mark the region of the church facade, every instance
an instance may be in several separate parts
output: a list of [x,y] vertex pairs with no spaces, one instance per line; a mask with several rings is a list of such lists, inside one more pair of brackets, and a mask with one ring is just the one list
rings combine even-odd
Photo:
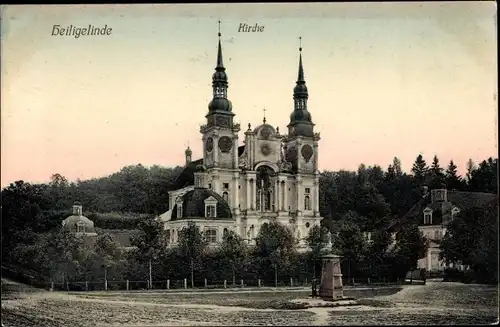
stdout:
[[264,224],[275,221],[289,227],[299,242],[300,247],[306,246],[304,241],[313,225],[320,225],[319,197],[318,145],[321,137],[314,130],[314,124],[307,106],[308,94],[302,61],[302,47],[299,54],[298,77],[293,92],[294,108],[290,115],[287,133],[283,134],[264,119],[263,123],[253,128],[250,123],[243,133],[243,145],[240,145],[240,125],[234,121],[235,114],[228,96],[228,78],[223,62],[220,32],[216,67],[212,77],[213,98],[208,107],[205,124],[200,127],[203,156],[197,160],[192,161],[192,151],[188,148],[185,153],[186,157],[186,164],[176,183],[176,189],[169,192],[169,211],[159,216],[164,222],[170,244],[176,244],[179,240],[179,232],[192,220],[202,230],[209,243],[217,244],[222,241],[224,233],[230,230],[238,234],[249,244],[254,244],[260,229]]

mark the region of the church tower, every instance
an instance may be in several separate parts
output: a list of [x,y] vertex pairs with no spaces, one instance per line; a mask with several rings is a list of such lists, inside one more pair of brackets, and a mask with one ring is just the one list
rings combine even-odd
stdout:
[[314,133],[314,124],[310,113],[308,110],[308,91],[305,80],[304,69],[302,59],[302,48],[300,45],[299,54],[298,77],[293,91],[294,109],[290,116],[290,121],[288,125],[288,134],[284,140],[284,149],[286,160],[292,164],[293,183],[292,192],[293,200],[289,201],[295,205],[290,210],[295,213],[297,227],[303,238],[308,230],[303,228],[303,220],[316,219],[319,215],[319,183],[318,160],[318,143],[320,139],[319,133]]
[[233,119],[235,115],[232,111],[232,104],[228,97],[228,79],[223,62],[223,57],[221,43],[220,22],[219,20],[218,46],[216,67],[212,77],[213,98],[208,106],[208,112],[206,116],[206,124],[201,126],[200,131],[202,135],[203,145],[203,163],[207,170],[208,176],[207,187],[225,198],[234,212],[239,209],[237,192],[239,184],[238,181],[239,176],[238,171],[238,133],[240,130],[240,125],[234,123]]

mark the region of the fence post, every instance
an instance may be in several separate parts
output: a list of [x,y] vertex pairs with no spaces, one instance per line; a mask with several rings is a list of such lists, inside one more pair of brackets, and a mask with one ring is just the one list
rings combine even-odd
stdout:
[[106,278],[104,285],[105,283],[105,291],[109,290],[108,289],[108,285],[107,280]]
[[368,276],[368,280],[367,281],[369,285],[370,283],[370,278]]
[[244,282],[242,278],[241,280],[241,286],[243,289],[244,286]]
[[51,291],[54,291],[54,282],[51,282]]
[[227,280],[224,280],[224,288],[227,288]]
[[126,290],[129,291],[129,280],[126,280]]
[[209,287],[208,286],[207,283],[207,279],[205,277],[204,282],[205,288]]
[[261,279],[258,279],[258,286],[260,289],[261,285]]
[[305,280],[305,284],[308,285],[308,280],[306,276]]
[[88,291],[88,281],[85,281],[85,291]]
[[187,280],[185,277],[184,282],[184,288],[187,289]]
[[171,280],[167,279],[167,283],[166,286],[167,290],[170,289],[170,281]]
[[69,291],[69,282],[66,282],[66,286],[68,293]]
[[290,286],[293,287],[293,278],[290,278]]
[[353,276],[352,281],[354,287],[355,285],[355,279]]

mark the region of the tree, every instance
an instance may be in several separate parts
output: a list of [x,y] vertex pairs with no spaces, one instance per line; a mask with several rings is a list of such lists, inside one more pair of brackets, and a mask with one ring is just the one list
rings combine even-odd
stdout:
[[466,165],[467,172],[466,175],[467,180],[469,183],[472,177],[472,174],[477,168],[475,164],[472,160],[473,159],[469,159]]
[[448,226],[447,232],[444,237],[440,245],[441,252],[439,257],[448,263],[461,264],[466,266],[470,266],[475,273],[478,280],[491,282],[498,278],[498,231],[491,226],[498,226],[498,201],[497,199],[485,207],[474,207],[466,209],[460,212]]
[[419,154],[416,159],[413,165],[411,170],[416,181],[421,185],[425,182],[425,178],[427,174],[428,168],[428,167],[426,163],[421,154]]
[[385,269],[387,265],[388,252],[389,246],[392,242],[391,236],[390,232],[386,229],[381,229],[371,233],[371,243],[368,244],[367,249],[367,253],[365,262],[366,268],[368,271],[368,275],[375,278],[379,277],[383,277],[387,275],[387,269]]
[[260,271],[265,276],[269,274],[269,266],[272,265],[277,269],[278,265],[283,270],[288,269],[292,258],[295,254],[295,247],[297,242],[291,230],[287,227],[275,221],[273,221],[262,225],[256,238],[256,245],[254,249],[254,255],[260,258]]
[[417,266],[418,259],[423,258],[427,251],[429,245],[428,241],[419,230],[417,225],[411,224],[413,225],[406,226],[398,233],[395,247],[391,251],[393,270],[392,270],[396,277],[404,278],[407,272],[416,268]]
[[395,176],[399,177],[400,176],[403,174],[401,165],[401,161],[396,157],[394,157],[392,167],[394,170]]
[[[141,278],[148,276],[148,280],[151,282],[153,271],[153,264],[166,257],[167,241],[164,229],[164,225],[162,221],[152,216],[150,216],[140,222],[137,227],[138,232],[134,234],[131,239],[131,245],[136,247],[133,258],[138,266],[137,269]],[[144,267],[148,267],[148,272]]]
[[120,274],[120,267],[122,263],[122,252],[120,248],[118,243],[108,234],[102,234],[98,235],[95,243],[95,249],[96,257],[94,261],[96,267],[98,271],[102,271],[103,267],[105,270],[105,274],[108,279],[119,278]]
[[444,179],[443,170],[440,166],[438,158],[436,154],[433,159],[433,161],[431,167],[428,172],[429,174],[429,185],[431,189],[436,188],[440,188],[442,183],[444,182]]
[[458,175],[457,171],[457,167],[451,159],[450,162],[446,171],[445,179],[446,183],[448,189],[460,189],[462,185],[461,177]]
[[333,237],[333,251],[342,257],[341,264],[343,273],[346,273],[348,279],[357,275],[361,272],[364,262],[366,253],[367,245],[366,239],[358,226],[345,218],[339,225],[338,234]]
[[306,238],[306,243],[310,249],[311,258],[312,262],[313,270],[313,276],[316,276],[316,265],[323,254],[332,250],[325,247],[331,242],[331,236],[327,228],[316,225],[310,229],[308,234]]
[[478,168],[471,173],[471,177],[469,181],[469,191],[479,192],[492,193],[498,194],[498,159],[494,159],[490,157],[488,160],[483,160],[480,164]]
[[223,240],[220,246],[217,251],[219,257],[222,262],[224,268],[230,268],[232,273],[233,286],[235,284],[236,276],[236,272],[242,269],[246,260],[248,253],[246,245],[241,237],[232,231],[229,231],[223,235]]
[[203,256],[206,252],[208,244],[203,234],[199,229],[193,221],[189,221],[188,226],[184,228],[180,231],[178,248],[183,258],[185,263],[189,264],[190,269],[186,269],[186,271],[191,271],[191,284],[194,288],[194,276],[195,272],[199,272],[203,267]]

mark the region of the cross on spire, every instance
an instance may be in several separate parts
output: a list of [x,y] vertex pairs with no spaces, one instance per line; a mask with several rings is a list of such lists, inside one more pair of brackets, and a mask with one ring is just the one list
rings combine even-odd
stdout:
[[220,23],[221,23],[219,19],[218,24],[218,33],[219,39],[221,36],[220,27]]
[[302,44],[301,39],[303,38],[299,37],[299,51],[302,51]]
[[265,114],[266,110],[264,106],[263,111],[264,115],[263,119],[263,123],[266,123],[266,118]]

